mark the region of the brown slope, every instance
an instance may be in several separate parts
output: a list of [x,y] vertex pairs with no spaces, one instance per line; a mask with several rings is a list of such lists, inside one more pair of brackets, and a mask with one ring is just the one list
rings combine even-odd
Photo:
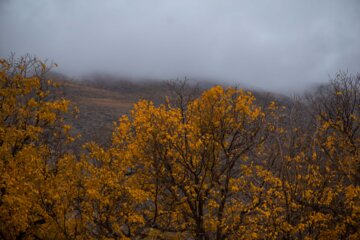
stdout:
[[111,134],[115,122],[123,115],[129,113],[135,103],[142,99],[147,99],[158,103],[162,102],[166,94],[165,83],[140,83],[136,84],[123,81],[115,82],[103,82],[103,84],[96,83],[89,81],[62,81],[62,85],[64,96],[69,99],[78,107],[80,111],[76,120],[71,122],[75,133],[81,135],[79,145],[89,141],[94,141],[103,145],[108,144],[111,139]]
[[[171,94],[170,93],[165,82],[151,80],[140,82],[132,82],[125,79],[115,79],[99,77],[82,81],[74,81],[61,79],[56,79],[62,82],[64,96],[69,99],[79,108],[80,112],[77,119],[71,122],[75,133],[82,135],[77,144],[78,147],[87,142],[94,141],[102,145],[107,145],[111,139],[111,134],[114,127],[114,123],[124,114],[129,114],[135,103],[142,99],[152,100],[156,105],[164,102],[165,97]],[[257,91],[253,91],[259,105],[266,106],[274,99],[284,105],[291,105],[292,100],[284,96]],[[200,92],[214,85],[214,83],[208,82],[204,82],[200,86]]]

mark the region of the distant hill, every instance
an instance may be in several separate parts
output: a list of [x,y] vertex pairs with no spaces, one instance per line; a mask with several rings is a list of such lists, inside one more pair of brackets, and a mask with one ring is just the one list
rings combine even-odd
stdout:
[[[152,100],[155,104],[160,104],[165,101],[165,97],[170,95],[171,93],[166,82],[151,80],[134,81],[124,78],[118,78],[102,75],[95,75],[80,81],[72,80],[58,74],[53,74],[51,78],[61,83],[62,87],[62,94],[79,108],[80,112],[76,121],[71,122],[75,134],[81,134],[81,138],[78,142],[78,147],[84,143],[89,141],[90,139],[102,145],[107,145],[111,139],[111,134],[115,123],[123,114],[129,114],[135,103],[142,99]],[[292,101],[285,96],[262,92],[253,92],[259,105],[267,105],[270,101],[275,100],[279,101],[283,104],[288,104]],[[216,83],[203,81],[198,84],[200,93],[205,90],[217,84]]]

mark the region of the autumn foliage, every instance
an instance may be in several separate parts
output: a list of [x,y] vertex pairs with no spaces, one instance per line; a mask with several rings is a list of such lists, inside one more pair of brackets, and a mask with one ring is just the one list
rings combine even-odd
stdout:
[[177,95],[158,106],[149,101],[143,100],[137,103],[129,115],[121,118],[115,126],[110,146],[104,147],[92,142],[85,144],[81,153],[72,151],[71,144],[74,140],[69,122],[73,115],[74,108],[69,101],[56,95],[57,83],[46,78],[47,66],[35,58],[25,58],[0,61],[0,239],[360,239],[360,217],[360,77],[341,73],[329,83],[300,101],[295,101],[285,107],[273,101],[261,106],[251,93],[234,88],[213,87],[196,98],[187,97],[185,92],[177,91]]

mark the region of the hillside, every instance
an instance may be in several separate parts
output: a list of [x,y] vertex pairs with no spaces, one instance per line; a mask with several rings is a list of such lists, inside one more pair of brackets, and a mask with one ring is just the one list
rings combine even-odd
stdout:
[[96,142],[103,144],[108,143],[111,138],[111,132],[113,129],[113,123],[119,119],[124,114],[128,114],[135,103],[141,99],[147,99],[157,103],[161,102],[166,94],[165,84],[156,83],[150,84],[138,83],[134,83],[123,81],[115,83],[116,82],[84,81],[70,81],[62,81],[62,87],[64,96],[69,99],[78,107],[80,111],[76,122],[72,122],[73,127],[76,134],[81,134],[80,143],[83,143],[91,139]]
[[[146,80],[140,81],[133,81],[123,78],[116,78],[108,76],[104,76],[98,75],[87,78],[81,81],[69,80],[65,76],[55,75],[51,78],[61,82],[63,95],[74,103],[80,110],[76,121],[72,122],[74,133],[82,135],[78,142],[78,146],[90,140],[94,141],[103,145],[108,144],[111,138],[111,133],[115,122],[124,114],[129,114],[134,104],[142,99],[150,100],[157,104],[164,103],[165,97],[171,95],[169,87],[165,81]],[[258,91],[252,91],[256,98],[259,105],[267,105],[270,101],[275,100],[279,101],[284,104],[291,104],[291,100],[283,95],[275,95],[271,93],[267,93]],[[198,94],[205,90],[217,84],[213,82],[202,81],[197,85],[199,89]]]

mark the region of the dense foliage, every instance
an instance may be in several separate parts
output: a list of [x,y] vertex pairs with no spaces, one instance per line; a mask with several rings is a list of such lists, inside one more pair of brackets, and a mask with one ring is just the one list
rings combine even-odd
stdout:
[[128,116],[123,116],[116,125],[110,146],[104,147],[91,142],[85,145],[82,153],[73,153],[69,145],[74,139],[67,121],[73,110],[69,101],[58,96],[56,83],[46,79],[47,66],[38,59],[25,58],[0,61],[0,239],[360,239],[360,215],[360,77],[343,73],[302,100],[285,107],[273,102],[260,106],[252,94],[235,88],[212,87],[195,99],[177,87],[176,96],[159,106],[145,100],[138,102]]

